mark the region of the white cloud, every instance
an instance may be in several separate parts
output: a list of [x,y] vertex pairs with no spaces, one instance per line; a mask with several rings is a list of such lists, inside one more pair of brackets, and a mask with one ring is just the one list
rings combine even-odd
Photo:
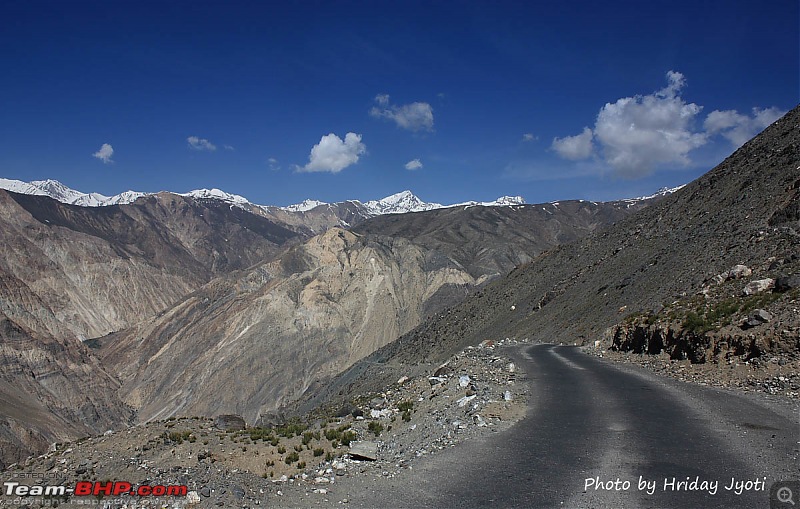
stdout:
[[194,150],[205,151],[215,151],[217,147],[208,140],[200,138],[196,136],[191,136],[187,138],[187,142],[189,147]]
[[114,161],[111,159],[114,151],[111,145],[105,142],[98,151],[92,154],[92,156],[100,160],[105,164],[113,163]]
[[420,160],[421,159],[414,159],[405,164],[405,168],[408,170],[415,170],[420,169],[424,166],[423,165]]
[[702,107],[692,103],[686,103],[679,95],[686,83],[684,75],[670,70],[667,74],[668,87],[649,95],[623,98],[605,105],[598,114],[594,132],[603,149],[605,161],[622,176],[634,178],[650,174],[659,164],[670,163],[689,164],[688,152],[705,144],[707,140],[705,133],[692,132],[692,123]]
[[276,158],[272,157],[271,157],[267,160],[270,170],[275,171],[280,170],[280,166],[279,162]]
[[323,136],[318,144],[311,149],[308,164],[302,167],[296,167],[299,172],[327,172],[336,173],[349,166],[358,162],[360,156],[366,152],[366,146],[361,142],[362,136],[356,133],[348,132],[343,140],[333,133]]
[[235,148],[233,146],[225,144],[223,147],[226,150],[231,151],[235,151]]
[[593,133],[590,128],[585,127],[582,133],[578,135],[561,138],[554,138],[552,144],[552,148],[563,158],[571,160],[578,160],[585,159],[591,156],[593,151]]
[[735,110],[715,110],[708,115],[704,123],[705,130],[711,135],[720,134],[727,139],[737,148],[748,141],[762,130],[787,113],[775,107],[761,109],[753,108],[751,116],[744,115]]
[[686,103],[680,96],[681,91],[686,85],[685,77],[680,72],[670,71],[666,75],[668,82],[666,87],[651,94],[622,98],[613,103],[607,103],[598,113],[593,132],[587,133],[587,127],[581,135],[554,140],[553,147],[563,158],[578,159],[588,157],[592,153],[585,151],[590,133],[602,149],[603,159],[620,177],[637,178],[653,172],[657,166],[669,163],[690,164],[689,152],[705,144],[709,138],[705,132],[693,132],[692,125],[702,107],[692,103]]
[[422,102],[416,102],[402,106],[390,104],[389,96],[385,94],[380,94],[375,97],[375,102],[379,105],[373,107],[369,112],[371,116],[378,118],[386,118],[392,120],[401,128],[415,132],[423,130],[432,132],[434,123],[433,110],[430,104]]
[[522,137],[522,141],[525,142],[530,142],[538,140],[538,137],[534,135],[531,133],[524,133]]

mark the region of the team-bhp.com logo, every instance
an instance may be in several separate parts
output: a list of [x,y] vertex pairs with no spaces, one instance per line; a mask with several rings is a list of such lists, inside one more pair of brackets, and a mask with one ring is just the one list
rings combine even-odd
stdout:
[[141,485],[135,486],[128,482],[120,481],[95,482],[85,481],[80,481],[73,487],[55,485],[53,486],[25,485],[18,482],[8,481],[3,483],[4,488],[3,492],[7,496],[51,496],[55,497],[74,496],[120,496],[124,495],[142,497],[152,496],[156,497],[171,496],[186,496],[188,492],[187,485]]

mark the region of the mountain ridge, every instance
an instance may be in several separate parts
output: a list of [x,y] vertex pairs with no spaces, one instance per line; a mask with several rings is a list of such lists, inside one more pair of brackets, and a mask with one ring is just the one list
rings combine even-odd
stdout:
[[448,205],[423,201],[407,189],[380,199],[363,202],[356,200],[346,200],[339,202],[329,203],[311,199],[287,206],[263,205],[253,203],[243,196],[234,194],[215,188],[202,188],[183,193],[169,191],[149,192],[141,192],[129,190],[112,196],[107,196],[94,192],[86,193],[73,189],[54,179],[40,180],[28,182],[12,179],[0,178],[0,188],[22,194],[48,196],[62,203],[88,207],[99,207],[133,203],[139,198],[164,193],[201,199],[213,199],[237,205],[258,207],[265,210],[278,209],[289,212],[306,212],[320,206],[344,204],[348,203],[361,204],[372,215],[390,214],[412,212],[468,205],[503,206],[524,204],[525,200],[520,196],[504,196],[489,202],[470,201]]

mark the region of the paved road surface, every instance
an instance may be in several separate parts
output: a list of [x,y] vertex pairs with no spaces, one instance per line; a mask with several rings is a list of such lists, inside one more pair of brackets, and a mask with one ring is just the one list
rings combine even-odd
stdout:
[[[522,347],[513,353],[530,378],[531,399],[527,417],[507,432],[472,441],[418,463],[412,471],[351,500],[351,507],[453,507],[476,508],[513,507],[614,508],[768,508],[770,485],[778,479],[800,479],[797,460],[800,437],[797,410],[788,405],[771,404],[764,395],[750,396],[663,379],[639,368],[614,365],[567,346],[539,345]],[[653,483],[639,489],[639,479]],[[594,490],[598,480],[608,489]]]

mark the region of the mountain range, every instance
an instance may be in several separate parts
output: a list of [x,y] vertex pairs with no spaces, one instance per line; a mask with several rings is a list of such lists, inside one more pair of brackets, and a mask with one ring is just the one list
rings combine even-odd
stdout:
[[[573,242],[658,201],[660,197],[602,203],[575,200],[544,204],[523,204],[521,199],[502,199],[488,204],[472,202],[448,207],[424,203],[408,191],[366,204],[356,201],[301,207],[305,210],[254,205],[242,198],[215,190],[186,193],[125,194],[111,198],[76,192],[54,181],[22,183],[5,180],[3,184],[22,192],[0,190],[0,366],[0,462],[11,463],[52,443],[146,420],[188,414],[239,413],[252,423],[293,400],[517,266],[534,259],[560,243]],[[217,390],[248,379],[235,393]]]
[[[362,208],[367,216],[413,212],[460,206],[503,206],[524,204],[525,200],[519,196],[505,196],[491,202],[480,202],[472,201],[450,205],[424,202],[407,190],[386,197],[382,199],[363,202],[352,200],[331,204],[311,199],[307,199],[300,203],[283,207],[253,204],[244,197],[214,188],[193,190],[186,193],[168,193],[199,199],[212,199],[247,208],[256,207],[267,211],[278,209],[289,212],[307,212],[322,206],[335,206],[347,203]],[[150,193],[127,191],[110,197],[97,193],[84,193],[70,188],[58,181],[52,179],[27,182],[17,180],[0,178],[0,188],[17,193],[50,197],[62,203],[90,207],[102,207],[111,205],[130,204],[142,197],[150,196],[161,193]]]

